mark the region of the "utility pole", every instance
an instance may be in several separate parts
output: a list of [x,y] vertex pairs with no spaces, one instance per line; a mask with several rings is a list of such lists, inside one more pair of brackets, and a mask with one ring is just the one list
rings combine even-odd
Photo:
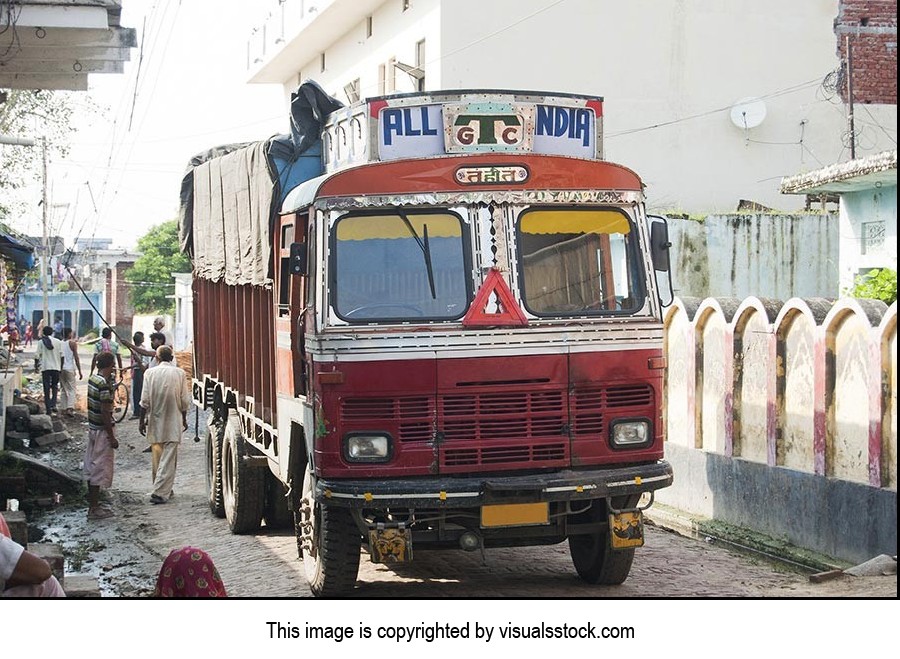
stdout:
[[49,243],[48,230],[49,209],[48,196],[48,163],[47,154],[46,137],[42,137],[43,178],[42,193],[42,210],[43,238],[41,273],[41,278],[43,297],[43,317],[45,322],[45,326],[53,326],[49,317],[48,288]]
[[853,90],[852,81],[853,76],[852,71],[852,47],[850,42],[849,35],[845,35],[845,45],[847,56],[847,78],[848,112],[848,126],[850,143],[849,147],[851,160],[856,158],[854,115]]

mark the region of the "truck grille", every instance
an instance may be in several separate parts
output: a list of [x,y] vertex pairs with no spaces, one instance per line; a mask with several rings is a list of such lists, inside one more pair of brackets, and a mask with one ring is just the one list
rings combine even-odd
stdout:
[[440,397],[436,414],[434,398],[428,396],[347,398],[341,401],[341,422],[370,425],[381,421],[387,427],[396,428],[399,442],[428,442],[433,440],[435,427],[443,433],[442,464],[447,467],[464,467],[510,464],[526,465],[568,460],[568,425],[574,437],[599,436],[605,432],[605,419],[609,411],[620,412],[630,407],[642,412],[653,403],[653,389],[645,384],[588,387],[575,390],[569,398],[569,410],[566,409],[565,392],[556,390],[454,394]]
[[534,391],[530,392],[514,392],[449,395],[442,397],[440,403],[440,427],[447,441],[490,441],[510,439],[525,440],[536,438],[558,437],[563,434],[566,422],[562,391]]
[[566,444],[562,441],[557,443],[529,446],[497,446],[462,448],[447,448],[442,453],[444,467],[463,467],[485,465],[536,463],[543,465],[551,461],[561,461],[567,458]]
[[425,396],[410,397],[350,398],[342,400],[341,409],[341,422],[375,422],[396,423],[398,428],[398,438],[400,442],[429,441],[433,438],[433,422],[434,416],[432,398]]
[[652,390],[649,385],[642,384],[608,387],[593,387],[576,390],[571,398],[571,411],[573,434],[577,436],[582,435],[598,435],[604,432],[604,414],[606,410],[624,408],[643,408],[651,404],[653,399]]

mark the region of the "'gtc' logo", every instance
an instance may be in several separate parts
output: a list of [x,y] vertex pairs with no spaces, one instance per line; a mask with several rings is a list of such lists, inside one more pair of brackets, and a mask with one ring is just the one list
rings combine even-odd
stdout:
[[464,146],[477,145],[495,145],[514,146],[522,143],[524,135],[523,123],[520,117],[514,114],[493,114],[489,115],[469,114],[460,114],[454,122],[453,133],[456,143]]

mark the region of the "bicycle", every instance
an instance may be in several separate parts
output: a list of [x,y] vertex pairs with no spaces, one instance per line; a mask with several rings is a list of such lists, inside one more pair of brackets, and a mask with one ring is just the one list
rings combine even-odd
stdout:
[[131,366],[119,370],[119,376],[113,388],[113,422],[118,423],[123,421],[127,415],[131,399],[130,387],[125,382],[126,379],[125,374],[135,368]]

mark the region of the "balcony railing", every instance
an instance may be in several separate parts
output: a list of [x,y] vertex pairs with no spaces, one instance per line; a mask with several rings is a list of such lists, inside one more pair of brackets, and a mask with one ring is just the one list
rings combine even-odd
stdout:
[[256,68],[275,55],[284,45],[287,39],[300,32],[308,23],[312,21],[323,7],[331,2],[331,0],[270,0],[270,9],[262,23],[252,28],[247,43],[247,70]]

